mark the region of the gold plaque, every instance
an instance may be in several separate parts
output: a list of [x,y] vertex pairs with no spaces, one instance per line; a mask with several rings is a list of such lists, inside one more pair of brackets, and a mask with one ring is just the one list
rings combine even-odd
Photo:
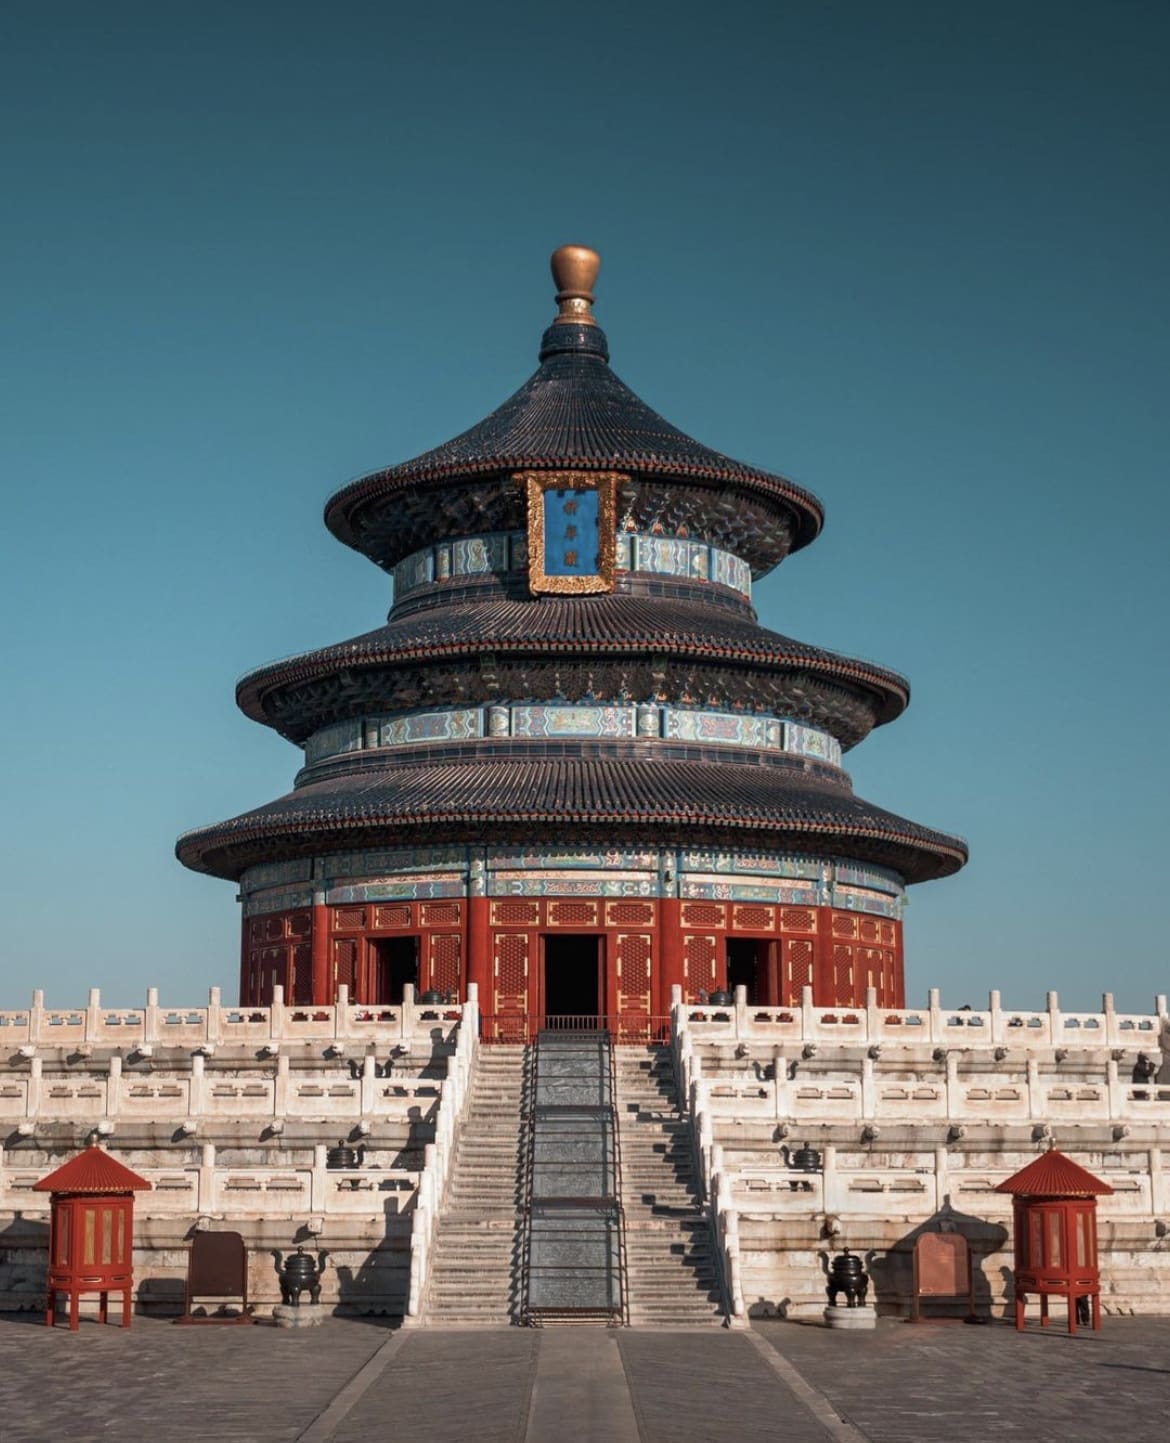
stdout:
[[533,594],[565,594],[574,595],[606,593],[613,591],[616,549],[616,499],[618,483],[626,479],[621,473],[572,471],[548,472],[521,472],[515,478],[526,485],[529,588]]

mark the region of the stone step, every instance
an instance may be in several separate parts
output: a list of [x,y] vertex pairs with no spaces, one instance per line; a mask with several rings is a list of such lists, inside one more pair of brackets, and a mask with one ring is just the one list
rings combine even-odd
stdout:
[[498,1300],[507,1299],[519,1274],[519,1270],[499,1260],[485,1259],[483,1267],[478,1273],[467,1269],[454,1269],[445,1265],[436,1267],[431,1276],[431,1293],[435,1296],[458,1296],[461,1291],[469,1297],[493,1296]]

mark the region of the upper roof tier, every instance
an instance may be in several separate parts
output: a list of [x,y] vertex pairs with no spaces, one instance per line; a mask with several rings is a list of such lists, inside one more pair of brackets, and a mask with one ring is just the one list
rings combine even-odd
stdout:
[[611,371],[606,337],[591,315],[592,282],[600,262],[595,253],[580,247],[562,247],[552,258],[562,312],[543,335],[538,371],[491,415],[452,440],[409,461],[355,480],[335,493],[326,504],[325,523],[338,538],[387,569],[401,559],[413,543],[405,541],[400,516],[405,493],[456,481],[524,470],[574,469],[624,472],[632,476],[702,483],[720,494],[711,498],[711,510],[726,509],[729,489],[771,512],[777,521],[774,537],[757,545],[752,568],[758,576],[816,537],[823,523],[823,508],[815,496],[783,477],[727,457],[686,435],[651,409]]

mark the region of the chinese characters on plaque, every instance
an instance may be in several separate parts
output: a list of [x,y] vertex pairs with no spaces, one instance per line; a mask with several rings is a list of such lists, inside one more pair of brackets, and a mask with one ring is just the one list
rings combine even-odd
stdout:
[[613,473],[562,472],[526,472],[517,478],[527,484],[529,585],[532,594],[551,593],[587,594],[612,591],[616,535],[615,510],[616,485],[623,478]]

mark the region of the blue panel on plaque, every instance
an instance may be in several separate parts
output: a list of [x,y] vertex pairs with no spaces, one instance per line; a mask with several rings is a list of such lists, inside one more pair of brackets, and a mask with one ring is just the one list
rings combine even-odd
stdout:
[[596,489],[567,489],[547,490],[543,493],[544,517],[545,574],[551,576],[592,576],[598,574],[600,566],[599,494]]

